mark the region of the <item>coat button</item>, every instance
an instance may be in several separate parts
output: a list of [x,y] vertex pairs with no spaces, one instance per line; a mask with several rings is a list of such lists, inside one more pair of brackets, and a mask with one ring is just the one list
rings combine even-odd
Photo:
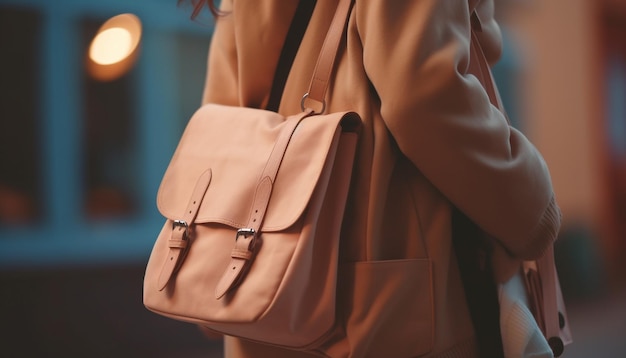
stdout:
[[565,326],[565,319],[564,315],[560,312],[558,313],[559,327],[561,329],[563,329]]
[[549,338],[548,343],[552,350],[555,357],[557,357],[561,356],[564,350],[564,346],[563,342],[560,337],[553,337]]

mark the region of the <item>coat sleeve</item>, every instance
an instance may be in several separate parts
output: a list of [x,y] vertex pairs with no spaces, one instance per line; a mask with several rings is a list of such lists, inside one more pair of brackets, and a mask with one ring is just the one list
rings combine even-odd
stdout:
[[[476,77],[468,73],[470,40],[470,20],[467,2],[455,0],[435,0],[401,1],[368,0],[355,3],[357,27],[364,51],[363,58],[365,70],[381,102],[381,115],[400,149],[416,166],[450,201],[503,246],[511,256],[523,259],[534,259],[541,255],[556,237],[560,224],[560,211],[555,201],[548,169],[541,155],[525,136],[510,126],[501,112],[490,104],[487,94]],[[493,19],[481,19],[487,22],[492,35],[500,35]],[[499,38],[492,37],[492,41],[499,44]]]

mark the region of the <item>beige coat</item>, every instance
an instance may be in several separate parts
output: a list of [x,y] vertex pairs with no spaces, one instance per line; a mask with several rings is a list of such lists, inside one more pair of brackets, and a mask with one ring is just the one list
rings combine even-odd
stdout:
[[[345,47],[340,51],[333,80],[327,94],[327,112],[353,110],[361,115],[364,126],[358,148],[354,182],[348,204],[341,245],[342,266],[339,283],[340,325],[324,351],[334,356],[369,357],[407,357],[412,356],[475,357],[475,341],[451,241],[451,208],[454,204],[500,243],[496,262],[498,277],[507,278],[518,259],[536,259],[556,237],[560,223],[560,211],[555,203],[548,169],[534,146],[518,131],[510,127],[502,114],[492,106],[478,79],[468,73],[470,20],[467,2],[452,0],[356,0],[348,23]],[[294,0],[222,0],[222,8],[230,13],[218,18],[210,51],[204,102],[262,108],[266,105],[281,48],[298,2]],[[300,99],[307,90],[314,65],[337,1],[318,0],[286,85],[279,112],[286,115],[300,112]],[[494,62],[500,54],[500,32],[493,18],[493,0],[481,0],[479,14],[483,27],[481,41],[490,62]],[[308,354],[283,351],[227,337],[225,343],[226,357],[304,357]]]

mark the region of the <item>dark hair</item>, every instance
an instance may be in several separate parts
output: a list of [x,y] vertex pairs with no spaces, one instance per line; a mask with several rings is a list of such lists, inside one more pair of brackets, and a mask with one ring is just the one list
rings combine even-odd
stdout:
[[206,4],[210,11],[215,17],[222,15],[224,15],[215,4],[214,0],[177,0],[179,6],[183,5],[183,4],[187,3],[192,5],[193,9],[191,16],[192,19],[195,19],[200,13]]

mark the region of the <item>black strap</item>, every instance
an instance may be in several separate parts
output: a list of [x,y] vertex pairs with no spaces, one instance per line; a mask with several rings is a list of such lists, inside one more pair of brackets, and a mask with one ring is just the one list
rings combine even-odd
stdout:
[[286,81],[296,55],[316,4],[316,0],[300,0],[289,29],[277,64],[272,87],[266,109],[272,111],[277,112],[279,107]]
[[471,317],[475,329],[481,357],[499,358],[504,356],[500,328],[499,305],[497,288],[492,271],[490,259],[490,249],[481,229],[465,215],[455,208],[452,217],[452,239]]

